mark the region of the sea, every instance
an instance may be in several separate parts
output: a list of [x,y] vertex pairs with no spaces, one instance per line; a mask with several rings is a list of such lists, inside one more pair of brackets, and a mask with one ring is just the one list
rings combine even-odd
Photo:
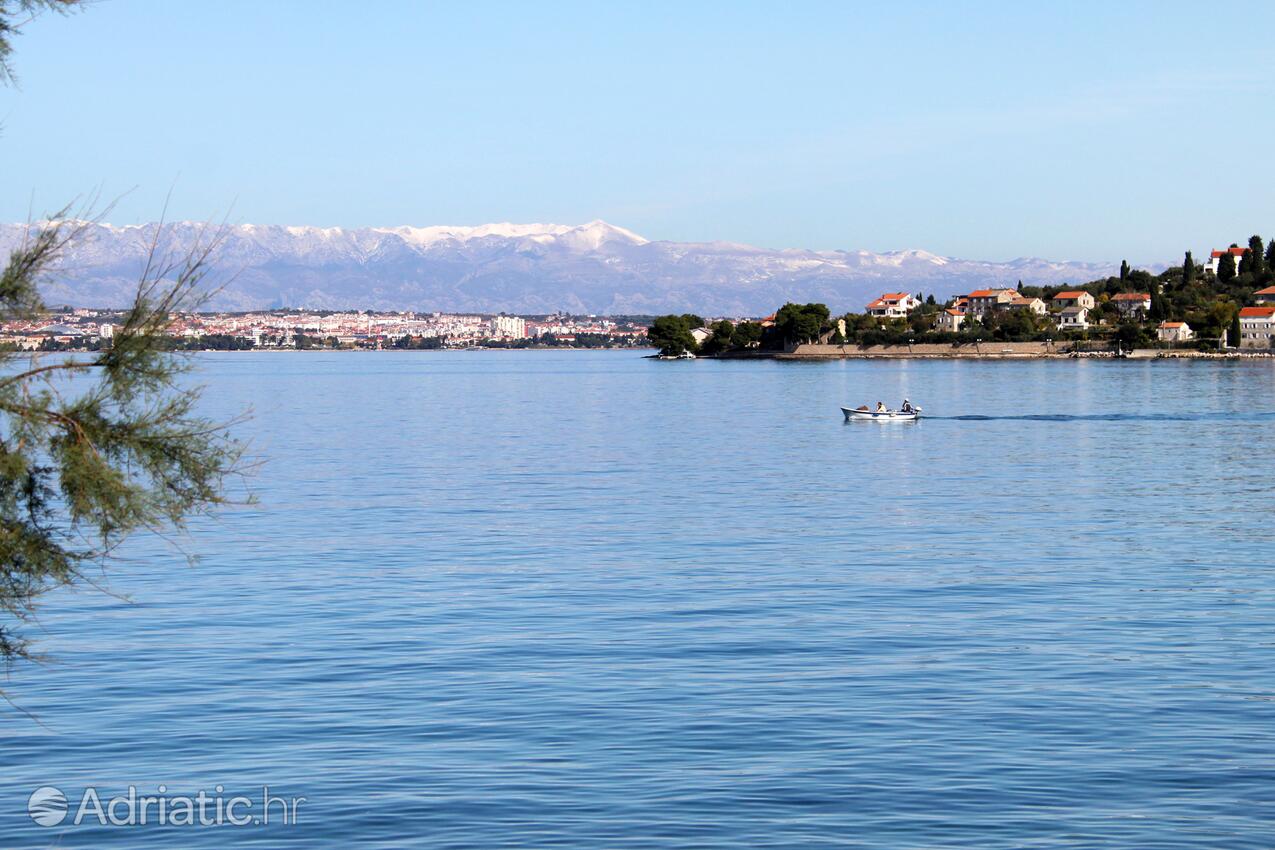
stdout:
[[[0,846],[7,848],[907,848],[1261,848],[1275,845],[1275,373],[1273,361],[654,361],[632,351],[203,353],[193,359],[205,414],[238,417],[256,468],[232,493],[255,499],[193,523],[185,535],[137,536],[80,587],[50,593],[25,631],[43,660],[11,667],[0,687]],[[926,412],[918,423],[844,422],[839,407],[909,399]]]

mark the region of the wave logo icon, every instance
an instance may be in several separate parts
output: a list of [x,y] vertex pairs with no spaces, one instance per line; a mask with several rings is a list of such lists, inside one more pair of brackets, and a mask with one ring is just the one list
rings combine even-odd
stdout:
[[43,827],[53,827],[62,823],[68,813],[68,805],[66,797],[60,789],[52,786],[42,786],[34,791],[29,797],[27,807],[29,815],[36,824]]

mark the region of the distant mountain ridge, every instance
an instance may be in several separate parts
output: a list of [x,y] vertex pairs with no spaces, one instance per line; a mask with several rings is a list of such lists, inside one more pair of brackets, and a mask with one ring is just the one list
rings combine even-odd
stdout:
[[[217,309],[240,310],[285,307],[469,312],[639,314],[691,311],[715,315],[765,315],[786,301],[822,301],[835,311],[860,310],[883,291],[926,292],[940,297],[997,285],[1079,283],[1116,273],[1112,263],[1054,262],[1033,258],[994,262],[954,259],[919,250],[885,252],[853,251],[773,250],[726,242],[690,243],[648,240],[635,233],[599,220],[580,225],[499,223],[476,226],[353,228],[241,224],[228,226],[215,264],[230,280],[210,306]],[[74,246],[43,292],[47,302],[113,308],[129,303],[157,224],[122,226],[89,224],[86,238]],[[180,222],[164,224],[158,241],[164,252],[182,252],[206,228],[202,223]],[[0,250],[6,255],[23,237],[27,225],[0,223]]]

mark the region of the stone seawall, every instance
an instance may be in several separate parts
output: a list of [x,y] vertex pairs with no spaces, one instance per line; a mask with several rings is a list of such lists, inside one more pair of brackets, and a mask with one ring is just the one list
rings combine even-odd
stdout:
[[904,358],[909,357],[926,358],[1034,358],[1058,356],[1066,356],[1071,350],[1069,343],[1027,342],[985,342],[960,345],[944,344],[890,345],[864,347],[857,345],[803,344],[788,352],[777,354],[777,358]]

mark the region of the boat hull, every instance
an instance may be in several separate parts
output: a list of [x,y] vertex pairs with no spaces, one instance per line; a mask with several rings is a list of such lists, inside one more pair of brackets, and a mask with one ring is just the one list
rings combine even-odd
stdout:
[[866,421],[893,422],[914,421],[920,418],[919,411],[907,413],[896,411],[890,411],[879,413],[869,410],[864,410],[842,407],[841,409],[845,417],[845,421]]

